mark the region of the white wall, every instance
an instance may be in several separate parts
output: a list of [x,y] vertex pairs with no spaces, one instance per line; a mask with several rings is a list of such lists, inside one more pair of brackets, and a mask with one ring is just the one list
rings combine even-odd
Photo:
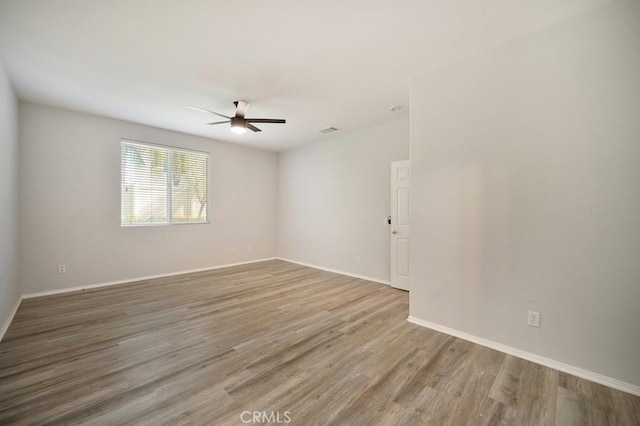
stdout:
[[18,168],[17,102],[2,63],[0,63],[0,328],[4,324],[18,299],[20,294],[18,284],[18,238],[17,234],[18,224],[18,200],[17,196],[18,184]]
[[[640,1],[617,1],[459,63],[414,79],[411,96],[412,223],[410,315],[640,386]],[[527,309],[542,313],[542,326],[538,329],[526,326]]]
[[[188,270],[276,256],[277,154],[174,132],[87,114],[21,102],[19,109],[20,153],[19,171],[20,181],[20,279],[23,293],[29,293]],[[120,141],[125,138],[210,152],[211,224],[150,227],[120,227]],[[57,264],[66,264],[67,272],[63,276],[57,273]],[[253,252],[246,251],[249,244],[253,244]],[[234,254],[231,247],[238,248]]]
[[[279,257],[385,281],[389,281],[389,230],[384,221],[390,213],[390,162],[409,158],[409,125],[407,119],[400,119],[390,123],[324,140],[281,153],[279,157],[278,251]],[[356,256],[360,256],[362,262],[356,263]]]

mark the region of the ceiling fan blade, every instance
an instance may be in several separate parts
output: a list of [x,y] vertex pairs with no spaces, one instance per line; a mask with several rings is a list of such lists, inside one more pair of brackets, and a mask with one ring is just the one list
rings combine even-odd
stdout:
[[194,106],[190,105],[186,106],[189,108],[203,112],[211,113],[219,116],[224,118],[231,119],[231,117],[209,110]]
[[247,128],[255,132],[259,132],[262,130],[258,128],[247,122],[246,125]]
[[208,125],[214,125],[228,123],[231,121],[229,120],[225,120],[227,121],[222,121],[206,123]]
[[236,106],[236,116],[244,118],[248,109],[249,105],[246,101],[235,101],[234,103]]
[[285,124],[287,120],[283,119],[264,119],[252,118],[248,118],[244,120],[252,123],[272,123]]

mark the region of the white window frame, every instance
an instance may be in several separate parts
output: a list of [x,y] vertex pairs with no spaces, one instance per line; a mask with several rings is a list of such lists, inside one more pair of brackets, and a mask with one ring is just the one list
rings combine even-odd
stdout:
[[[147,142],[124,138],[121,138],[120,143],[120,226],[124,228],[133,227],[148,227],[163,226],[186,225],[195,225],[210,224],[210,202],[211,198],[210,171],[210,154],[209,152],[168,145]],[[122,177],[122,143],[126,143],[163,149],[173,152],[195,153],[196,154],[205,155],[206,159],[206,182],[207,184],[206,193],[207,200],[205,210],[206,221],[176,222],[172,221],[171,179],[173,175],[168,171],[172,170],[172,155],[168,154],[167,163],[167,222],[143,223],[123,223],[123,219],[122,208],[123,210],[122,197],[123,186]]]

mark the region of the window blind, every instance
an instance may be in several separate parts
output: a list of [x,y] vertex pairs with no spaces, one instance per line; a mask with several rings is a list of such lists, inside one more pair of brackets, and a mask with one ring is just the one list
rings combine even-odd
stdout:
[[200,152],[122,140],[121,145],[121,225],[159,225],[183,223],[208,223],[208,154]]

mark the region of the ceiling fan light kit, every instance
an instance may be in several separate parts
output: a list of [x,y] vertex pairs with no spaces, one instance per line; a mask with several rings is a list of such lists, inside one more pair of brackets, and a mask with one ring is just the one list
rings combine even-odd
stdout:
[[230,128],[233,133],[240,134],[246,133],[247,130],[246,125],[243,121],[237,117],[233,117],[230,121],[231,125],[231,128]]
[[226,123],[230,123],[230,127],[231,131],[237,134],[245,133],[248,129],[254,132],[258,132],[262,131],[251,123],[262,123],[285,124],[287,120],[281,119],[269,119],[245,118],[249,105],[246,101],[235,101],[236,111],[235,116],[231,117],[213,111],[193,106],[187,106],[190,108],[216,115],[227,119],[228,120],[206,123],[208,125],[216,125]]

